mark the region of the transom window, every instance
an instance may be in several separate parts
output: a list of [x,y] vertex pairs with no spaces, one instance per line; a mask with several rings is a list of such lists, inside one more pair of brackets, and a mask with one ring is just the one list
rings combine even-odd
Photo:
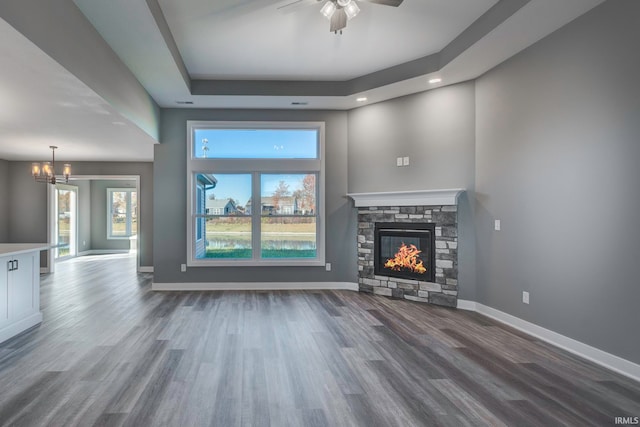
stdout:
[[265,123],[229,122],[188,122],[189,142],[187,166],[188,194],[188,266],[230,265],[324,265],[323,186],[323,168],[324,124],[316,122],[271,122]]

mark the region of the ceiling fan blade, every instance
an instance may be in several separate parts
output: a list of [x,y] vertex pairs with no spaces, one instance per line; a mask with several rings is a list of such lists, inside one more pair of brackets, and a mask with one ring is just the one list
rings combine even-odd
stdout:
[[365,2],[366,2],[383,5],[395,7],[397,7],[404,1],[402,0],[359,0]]
[[332,32],[340,31],[342,29],[346,27],[347,23],[347,17],[346,13],[343,8],[338,8],[331,17],[330,30]]

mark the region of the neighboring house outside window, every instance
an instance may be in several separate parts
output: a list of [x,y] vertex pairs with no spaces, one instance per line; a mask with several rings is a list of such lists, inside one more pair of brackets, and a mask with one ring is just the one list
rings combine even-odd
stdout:
[[[198,211],[202,211],[207,203],[205,199],[207,190],[214,189],[217,183],[214,177],[209,175],[201,174],[196,182],[196,202]],[[197,218],[195,226],[196,232],[195,252],[201,256],[206,253],[206,241],[205,237],[206,233],[205,229],[206,223],[204,218]]]

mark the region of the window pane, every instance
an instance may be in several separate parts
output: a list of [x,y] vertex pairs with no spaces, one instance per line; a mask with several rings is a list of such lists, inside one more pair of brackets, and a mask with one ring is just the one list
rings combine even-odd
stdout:
[[111,235],[115,237],[127,237],[127,192],[123,191],[111,191]]
[[[202,185],[198,185],[196,193],[196,212],[201,213],[204,211],[204,189]],[[199,240],[203,239],[205,223],[205,218],[199,217],[195,220],[197,221],[196,226],[196,239]]]
[[57,257],[63,257],[70,254],[70,237],[71,203],[71,191],[58,189],[57,191],[58,197],[58,228],[57,245],[64,245],[61,247],[57,248]]
[[137,222],[138,218],[137,211],[138,213],[137,204],[137,192],[133,191],[131,193],[130,191],[131,205],[131,235],[133,236],[137,235]]
[[261,177],[261,211],[262,215],[315,215],[316,207],[316,174],[263,174]]
[[239,216],[235,217],[206,217],[206,242],[201,252],[196,246],[196,258],[214,258],[221,259],[226,258],[241,259],[252,258],[251,241],[251,218],[246,216]]
[[261,258],[315,258],[317,254],[316,247],[316,217],[262,217],[261,222]]
[[196,213],[200,215],[223,215],[236,216],[251,215],[247,210],[250,209],[251,187],[251,174],[197,174],[197,186],[204,189],[204,200],[198,200],[196,204]]
[[287,159],[313,159],[318,158],[318,130],[314,129],[196,129],[194,133],[194,158],[241,158],[264,159],[268,158]]

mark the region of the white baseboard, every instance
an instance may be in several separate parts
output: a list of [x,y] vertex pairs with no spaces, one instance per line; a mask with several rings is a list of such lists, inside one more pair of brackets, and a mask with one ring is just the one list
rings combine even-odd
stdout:
[[358,291],[358,284],[350,282],[230,282],[208,283],[195,283],[152,283],[152,290],[157,291],[197,291],[220,290],[343,290]]
[[154,267],[152,266],[140,266],[138,270],[139,273],[153,273],[154,271]]
[[457,301],[457,308],[463,310],[472,311],[476,311],[477,307],[477,306],[476,302],[467,300],[463,300],[459,299]]
[[458,308],[464,310],[475,311],[553,345],[620,374],[640,382],[640,365],[596,348],[532,323],[485,305],[473,301],[463,300],[458,300]]
[[80,256],[92,255],[109,254],[127,254],[131,252],[130,250],[126,249],[90,249],[92,250],[83,251],[78,253],[77,255]]
[[41,312],[37,312],[32,314],[25,318],[16,322],[12,323],[4,328],[0,329],[0,343],[1,343],[30,328],[41,323],[43,319],[43,316]]

